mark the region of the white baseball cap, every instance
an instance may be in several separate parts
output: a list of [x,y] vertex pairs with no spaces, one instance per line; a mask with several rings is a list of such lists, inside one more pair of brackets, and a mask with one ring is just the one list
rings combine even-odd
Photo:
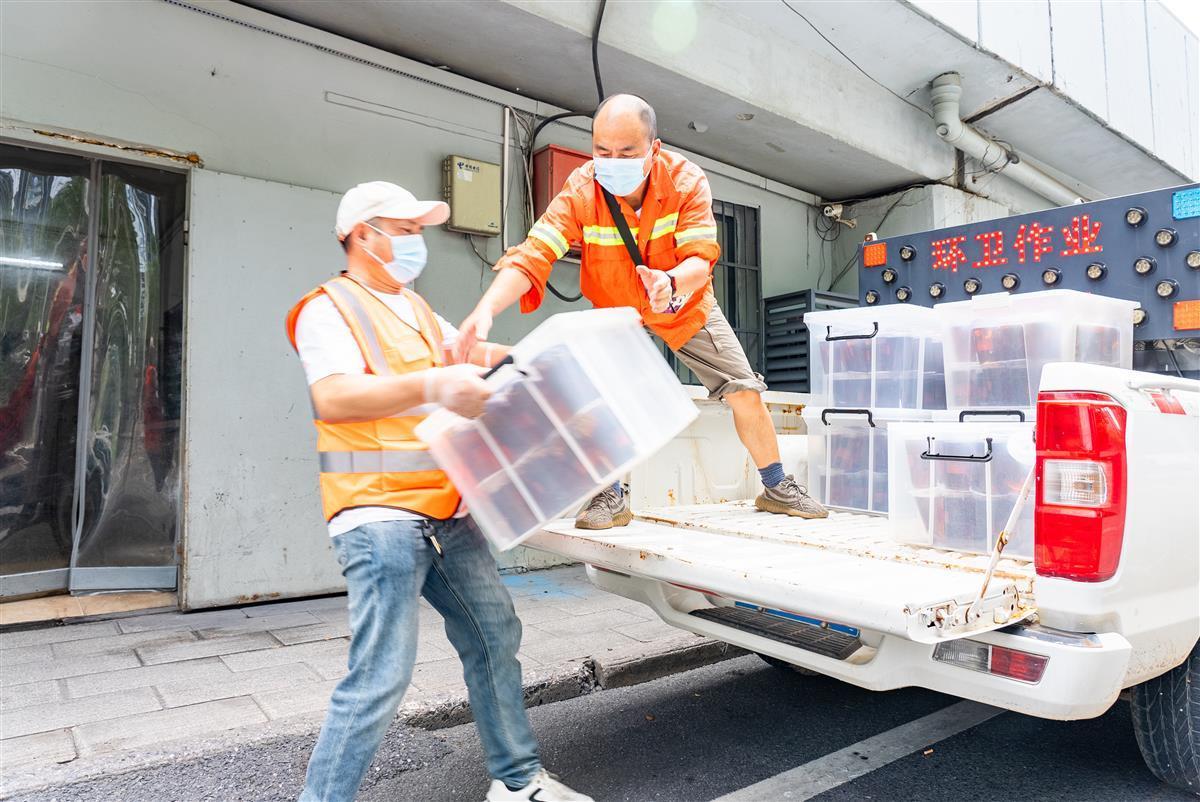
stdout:
[[357,224],[377,217],[414,221],[424,225],[437,225],[447,222],[450,212],[449,206],[443,201],[420,201],[409,191],[393,183],[382,181],[373,181],[357,185],[345,193],[341,200],[337,211],[335,231],[339,241],[344,239]]

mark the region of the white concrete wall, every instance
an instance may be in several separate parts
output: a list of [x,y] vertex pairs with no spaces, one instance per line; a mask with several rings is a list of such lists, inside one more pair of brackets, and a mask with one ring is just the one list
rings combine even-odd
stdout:
[[[440,197],[442,158],[451,153],[499,163],[503,102],[528,110],[548,111],[527,99],[231,4],[211,3],[207,7],[364,58],[378,66],[345,59],[296,42],[162,3],[130,2],[94,3],[5,3],[0,34],[0,135],[35,143],[52,141],[33,132],[43,128],[198,155],[204,166],[192,172],[188,299],[184,604],[190,608],[235,603],[257,594],[299,595],[331,591],[340,586],[317,506],[313,440],[301,370],[283,335],[283,314],[303,292],[341,267],[341,254],[331,233],[339,193],[356,182],[378,178],[394,179],[423,197]],[[728,166],[703,160],[717,198],[760,207],[767,293],[808,287],[822,253],[811,227],[811,197]],[[428,231],[431,264],[417,287],[445,317],[458,321],[469,311],[490,279],[462,236],[438,229]],[[501,317],[495,338],[511,343],[549,314],[570,307],[550,297],[538,315]],[[557,127],[544,140],[587,148],[587,132]],[[577,292],[577,267],[564,263],[553,279],[564,292]],[[514,176],[513,236],[518,236],[520,193]],[[497,241],[476,239],[492,259],[500,253]],[[91,148],[119,159],[121,150]],[[532,558],[516,554],[505,563]]]
[[1188,175],[1200,175],[1200,110],[1196,109],[1199,68],[1197,36],[1182,26],[1158,0],[907,0],[912,4],[982,49],[998,55],[1036,79],[1060,91],[1101,120]]

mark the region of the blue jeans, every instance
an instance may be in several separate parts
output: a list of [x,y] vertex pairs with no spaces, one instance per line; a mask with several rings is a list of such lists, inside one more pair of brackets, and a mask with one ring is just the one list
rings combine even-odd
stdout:
[[[423,595],[444,618],[446,634],[462,660],[469,699],[492,777],[514,788],[526,785],[541,768],[536,741],[525,712],[520,664],[516,657],[522,634],[521,625],[485,540],[469,518],[444,522],[398,521],[367,524],[332,539],[347,584],[351,633],[348,675],[334,688],[327,716],[309,762],[305,787],[299,802],[339,802],[352,800],[397,710],[411,678],[417,645],[419,595]],[[434,535],[444,551],[439,558],[427,536]]]

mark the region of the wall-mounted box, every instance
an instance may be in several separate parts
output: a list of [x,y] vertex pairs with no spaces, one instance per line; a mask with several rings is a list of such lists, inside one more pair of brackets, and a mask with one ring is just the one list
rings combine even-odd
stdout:
[[[548,145],[533,155],[533,194],[535,220],[543,214],[551,201],[563,188],[568,178],[574,170],[591,160],[591,154],[554,145]],[[566,258],[578,259],[580,255],[580,242],[572,242]]]
[[498,236],[501,232],[501,172],[500,165],[450,154],[443,162],[443,188],[445,199],[452,211],[446,228],[456,232],[489,236]]

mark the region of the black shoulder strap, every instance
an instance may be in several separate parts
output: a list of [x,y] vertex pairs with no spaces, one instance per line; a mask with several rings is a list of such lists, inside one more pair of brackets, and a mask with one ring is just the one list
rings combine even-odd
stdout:
[[645,264],[636,242],[629,228],[616,198],[608,190],[600,186],[609,210],[620,233],[624,244],[635,266]]

